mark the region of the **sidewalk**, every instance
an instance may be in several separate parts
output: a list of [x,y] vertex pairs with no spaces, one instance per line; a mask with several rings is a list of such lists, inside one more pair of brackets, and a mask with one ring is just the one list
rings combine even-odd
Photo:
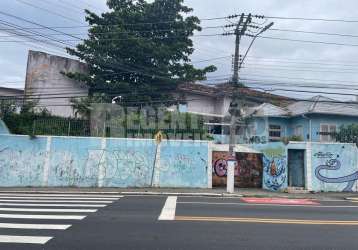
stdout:
[[72,193],[103,194],[109,193],[127,195],[165,195],[188,196],[226,197],[257,197],[280,198],[312,199],[321,200],[343,200],[349,198],[358,198],[358,193],[329,192],[323,193],[292,193],[276,192],[260,189],[253,189],[245,188],[236,189],[234,194],[228,194],[225,189],[190,189],[186,188],[182,189],[170,188],[0,188],[0,193],[22,192],[23,193],[61,193],[65,192],[69,193],[74,192]]

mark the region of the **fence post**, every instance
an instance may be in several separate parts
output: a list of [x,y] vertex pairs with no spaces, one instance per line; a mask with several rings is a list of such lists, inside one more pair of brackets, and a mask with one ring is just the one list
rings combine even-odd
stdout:
[[68,127],[68,136],[70,136],[71,124],[71,120],[69,120]]
[[32,131],[33,129],[32,134],[35,135],[35,126],[36,120],[33,120],[33,126]]

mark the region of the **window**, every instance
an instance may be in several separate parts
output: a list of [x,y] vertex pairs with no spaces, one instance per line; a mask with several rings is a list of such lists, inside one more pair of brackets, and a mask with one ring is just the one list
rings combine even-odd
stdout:
[[272,141],[279,141],[281,138],[281,126],[279,125],[270,124],[269,127],[269,140]]
[[320,137],[320,141],[323,142],[331,142],[335,141],[335,139],[334,135],[337,129],[335,128],[337,128],[335,124],[321,124],[320,127],[320,133],[319,131]]
[[302,125],[299,125],[295,126],[294,130],[294,134],[295,136],[299,136],[299,137],[303,138],[303,127]]

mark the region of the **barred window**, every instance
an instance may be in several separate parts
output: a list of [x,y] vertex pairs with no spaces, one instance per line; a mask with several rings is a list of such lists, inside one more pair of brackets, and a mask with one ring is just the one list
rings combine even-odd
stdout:
[[269,140],[272,141],[277,141],[281,140],[281,127],[280,125],[270,124],[269,127]]

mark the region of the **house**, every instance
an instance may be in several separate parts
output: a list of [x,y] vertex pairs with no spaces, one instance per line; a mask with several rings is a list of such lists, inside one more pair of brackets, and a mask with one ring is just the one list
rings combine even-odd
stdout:
[[[36,104],[38,108],[45,108],[54,115],[65,117],[73,117],[75,113],[71,105],[71,97],[84,97],[88,95],[88,89],[80,83],[66,77],[63,72],[86,72],[87,68],[86,64],[74,59],[53,55],[37,51],[29,51],[26,76],[25,89],[25,95],[28,100],[36,100]],[[207,117],[216,118],[219,124],[221,119],[227,115],[230,104],[233,91],[232,86],[226,83],[213,86],[197,83],[184,83],[179,85],[177,89],[173,94],[180,102],[179,109],[186,112],[203,115]],[[245,104],[249,107],[253,107],[266,102],[271,102],[279,106],[284,106],[291,102],[289,98],[266,93],[247,88],[244,88],[239,91],[245,98]],[[173,110],[179,107],[172,107]]]
[[358,123],[358,103],[348,103],[342,102],[329,98],[321,96],[316,96],[308,100],[298,101],[283,107],[279,107],[271,104],[265,103],[257,107],[249,109],[247,116],[250,129],[249,137],[257,142],[258,138],[270,142],[294,139],[295,140],[313,142],[335,142],[334,135],[342,125],[348,125]]
[[0,88],[0,97],[16,97],[14,96],[21,98],[24,94],[24,90],[15,88],[1,87]]
[[74,117],[74,112],[71,103],[71,97],[84,97],[88,95],[88,91],[86,87],[77,82],[67,77],[62,73],[69,72],[86,72],[87,68],[85,64],[77,60],[53,55],[42,52],[29,50],[25,86],[25,92],[26,100],[35,102],[37,108],[42,109],[46,108],[53,115],[64,117]]

